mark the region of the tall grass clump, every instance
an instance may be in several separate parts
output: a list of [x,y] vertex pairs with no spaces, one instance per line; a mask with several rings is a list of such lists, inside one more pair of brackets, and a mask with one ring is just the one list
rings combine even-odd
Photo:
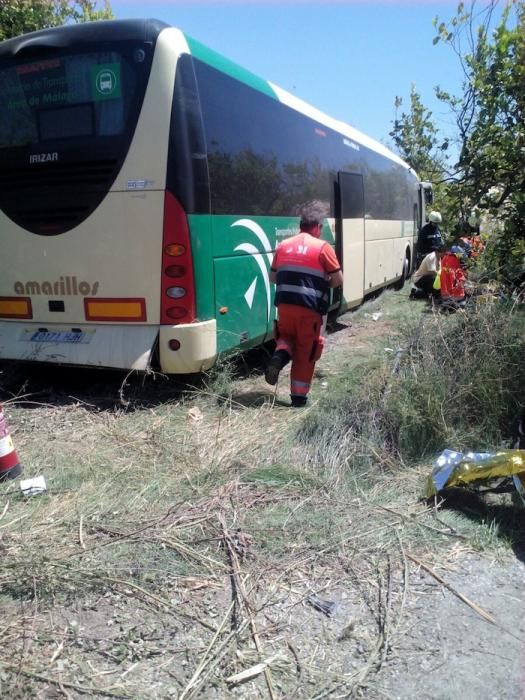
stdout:
[[495,304],[472,308],[449,315],[434,313],[424,316],[404,330],[401,355],[387,361],[378,353],[376,359],[364,367],[353,367],[345,376],[305,419],[299,431],[299,439],[312,454],[311,464],[317,461],[318,468],[339,477],[348,470],[361,474],[371,468],[393,468],[427,459],[446,447],[455,449],[492,450],[508,445],[516,417],[525,398],[525,317],[522,311]]
[[342,473],[348,469],[362,475],[379,462],[390,460],[388,430],[384,418],[383,395],[389,374],[388,367],[378,354],[378,358],[370,358],[366,365],[360,365],[347,372],[329,392],[321,398],[317,406],[306,415],[298,431],[298,439],[306,454],[306,463],[330,480],[340,480]]
[[494,304],[469,309],[450,316],[435,314],[408,334],[406,345],[407,351],[391,386],[385,406],[385,419],[392,441],[404,459],[412,461],[443,448],[486,450],[497,449],[507,443],[520,406],[524,400],[525,374],[525,317],[521,311],[517,313],[503,305]]

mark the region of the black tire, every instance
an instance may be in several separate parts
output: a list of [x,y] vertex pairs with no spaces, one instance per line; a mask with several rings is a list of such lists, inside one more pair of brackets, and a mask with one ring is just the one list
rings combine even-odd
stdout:
[[401,276],[398,281],[394,285],[394,290],[398,291],[402,290],[405,284],[406,278],[407,280],[409,275],[410,269],[410,262],[408,254],[406,254],[404,259],[403,268]]

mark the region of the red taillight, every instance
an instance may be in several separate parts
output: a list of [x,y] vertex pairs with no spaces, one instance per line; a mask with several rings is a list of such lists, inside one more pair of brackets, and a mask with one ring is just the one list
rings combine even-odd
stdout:
[[[192,323],[196,317],[194,279],[189,230],[186,215],[183,208],[170,192],[165,192],[163,241],[161,292],[161,309],[160,320],[161,324],[174,325],[174,323]],[[174,286],[174,279],[178,280]]]
[[169,277],[174,278],[178,278],[183,277],[186,273],[186,268],[182,265],[170,265],[165,268],[164,273]]
[[166,310],[167,316],[171,319],[179,321],[186,317],[187,311],[184,307],[171,306]]

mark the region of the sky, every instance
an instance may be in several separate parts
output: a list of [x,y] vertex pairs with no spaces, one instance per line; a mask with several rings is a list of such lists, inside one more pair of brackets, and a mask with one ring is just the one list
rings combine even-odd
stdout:
[[116,18],[151,17],[165,21],[258,75],[274,83],[333,117],[349,124],[379,141],[391,146],[389,135],[395,114],[394,101],[396,96],[403,97],[403,107],[408,109],[411,84],[415,85],[425,106],[432,110],[434,122],[446,134],[450,133],[451,117],[434,96],[434,86],[439,85],[450,92],[460,92],[461,74],[457,58],[448,46],[431,44],[435,33],[432,21],[437,15],[442,22],[454,17],[457,2],[451,0],[438,2],[398,0],[223,0],[110,0]]

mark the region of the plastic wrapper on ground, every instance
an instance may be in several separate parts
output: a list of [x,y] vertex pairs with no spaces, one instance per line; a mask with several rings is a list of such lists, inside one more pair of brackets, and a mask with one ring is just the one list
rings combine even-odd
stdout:
[[434,464],[426,485],[426,497],[430,498],[443,489],[456,486],[465,486],[480,481],[506,477],[513,478],[516,487],[525,504],[525,450],[521,449],[503,450],[492,453],[463,453],[445,449]]

